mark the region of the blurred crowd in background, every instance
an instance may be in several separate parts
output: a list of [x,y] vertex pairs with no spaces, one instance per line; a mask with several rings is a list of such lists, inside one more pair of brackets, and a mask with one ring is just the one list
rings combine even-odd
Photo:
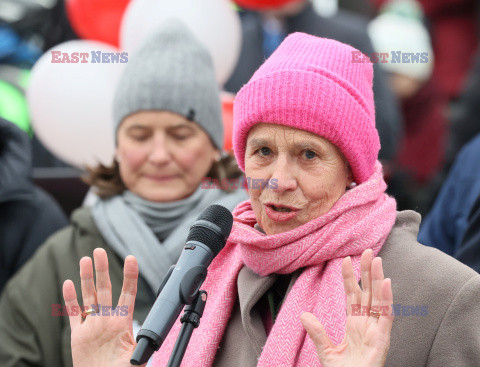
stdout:
[[[237,34],[226,29],[218,57],[230,58],[224,71],[218,78],[223,90],[223,109],[226,151],[231,149],[232,102],[235,94],[288,34],[299,31],[348,43],[360,50],[374,62],[374,87],[377,125],[382,145],[380,156],[391,195],[396,198],[399,210],[414,209],[424,217],[418,242],[437,247],[478,270],[476,231],[480,210],[480,91],[480,68],[479,39],[480,1],[471,0],[237,0],[226,5],[238,19],[240,39],[227,39]],[[76,77],[80,84],[82,76],[72,76],[68,95],[55,87],[56,75],[40,74],[42,56],[51,64],[50,50],[81,51],[81,44],[67,43],[77,40],[103,43],[103,50],[133,50],[137,41],[134,36],[147,30],[138,28],[140,23],[148,23],[147,0],[1,0],[0,6],[0,182],[0,247],[13,242],[26,242],[29,235],[33,241],[9,256],[5,278],[24,263],[30,254],[52,232],[66,225],[68,215],[84,202],[89,186],[82,182],[81,152],[88,151],[88,143],[110,146],[113,142],[93,142],[98,132],[91,129],[84,138],[74,131],[76,123],[95,127],[107,122],[93,102],[108,104],[108,100],[98,100],[103,88],[114,90],[113,86],[106,84],[89,90],[75,84]],[[392,52],[426,54],[426,62],[391,62]],[[74,99],[69,111],[73,116],[49,113],[49,109],[66,105],[62,98]],[[13,239],[11,229],[17,222],[11,206],[18,208],[17,213],[24,226]],[[202,18],[210,17],[209,4],[216,1],[201,1]],[[222,12],[212,13],[210,23],[221,25]],[[373,59],[384,52],[390,53],[389,63]],[[68,139],[70,126],[73,139],[84,145],[73,145]],[[159,0],[155,6],[166,6],[169,2]],[[196,12],[192,1],[182,1]],[[39,84],[38,80],[51,80],[50,84]],[[4,180],[14,172],[16,180]],[[58,120],[45,122],[45,115]],[[33,224],[38,217],[46,222]],[[54,127],[62,123],[66,131]],[[135,30],[128,34],[128,24]],[[23,213],[30,213],[29,223]]]

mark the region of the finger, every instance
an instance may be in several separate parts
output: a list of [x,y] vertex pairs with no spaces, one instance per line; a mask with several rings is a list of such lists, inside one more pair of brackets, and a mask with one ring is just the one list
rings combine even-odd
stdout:
[[354,271],[350,257],[345,257],[342,263],[342,274],[346,298],[347,316],[351,315],[352,309],[360,306],[361,298],[361,289],[355,277]]
[[111,283],[109,275],[108,259],[106,251],[102,248],[96,248],[94,251],[95,270],[96,276],[96,288],[97,300],[100,305],[110,307],[112,306],[112,290]]
[[334,349],[335,346],[327,334],[323,326],[317,319],[314,315],[308,312],[304,312],[300,318],[302,323],[309,336],[312,340],[316,347],[318,355],[321,361],[325,353],[329,349]]
[[381,333],[389,338],[391,330],[393,323],[394,317],[392,309],[393,301],[393,297],[391,285],[391,279],[388,278],[383,280],[382,285],[382,314],[379,320],[378,325],[379,329]]
[[78,303],[74,283],[70,280],[66,280],[63,285],[63,296],[67,310],[69,318],[70,326],[72,331],[79,325],[81,324],[81,315],[80,308]]
[[138,269],[138,265],[137,261],[135,257],[131,255],[126,257],[124,265],[124,277],[121,295],[120,296],[117,307],[122,307],[126,308],[130,317],[133,318],[134,307],[137,290]]
[[[372,284],[372,292],[371,311],[377,313],[381,314],[382,298],[382,285],[384,278],[382,259],[377,256],[372,262],[371,270]],[[378,321],[378,317],[371,317],[372,321]]]
[[80,270],[81,284],[83,304],[85,308],[89,309],[97,305],[97,300],[95,286],[94,282],[93,273],[92,261],[90,257],[83,257],[80,261]]
[[362,253],[361,260],[361,273],[362,295],[361,300],[362,310],[366,308],[368,310],[370,309],[372,297],[372,284],[371,275],[372,253],[372,249],[367,249]]

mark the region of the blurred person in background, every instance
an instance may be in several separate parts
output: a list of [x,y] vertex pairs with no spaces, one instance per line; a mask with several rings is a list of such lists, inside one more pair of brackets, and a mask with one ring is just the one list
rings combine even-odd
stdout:
[[469,259],[463,255],[465,250],[463,243],[465,234],[469,225],[469,218],[474,210],[475,202],[480,195],[480,133],[461,150],[450,170],[448,175],[441,188],[432,208],[422,222],[418,237],[420,243],[430,246],[435,247],[469,265],[478,260],[473,258]]
[[456,252],[455,257],[460,261],[474,269],[475,271],[480,272],[480,194],[473,205],[468,217],[467,225],[464,234]]
[[[70,278],[79,281],[78,264],[83,257],[91,254],[94,248],[101,247],[109,254],[112,286],[117,289],[121,286],[123,261],[128,254],[134,254],[142,268],[140,274],[134,321],[137,326],[142,324],[155,299],[157,290],[170,266],[176,262],[185,243],[190,226],[202,210],[214,203],[222,205],[231,210],[247,197],[244,190],[202,189],[201,182],[205,176],[218,179],[239,177],[241,174],[232,155],[222,154],[224,138],[219,92],[210,55],[183,24],[177,21],[169,21],[145,43],[139,52],[130,60],[117,87],[113,109],[115,121],[116,153],[115,160],[110,167],[100,166],[88,170],[87,181],[94,187],[99,198],[91,208],[81,208],[73,213],[70,226],[52,236],[7,285],[0,301],[0,365],[5,366],[72,366],[70,343],[70,327],[67,317],[62,317],[61,298],[63,279]],[[85,299],[85,303],[94,303],[89,299]]]
[[45,192],[33,184],[32,177],[31,146],[28,135],[10,121],[0,118],[0,294],[9,279],[35,252],[40,245],[52,234],[68,224],[67,218],[57,203]]
[[[470,238],[475,238],[475,230],[474,225],[467,224],[469,216],[475,218],[474,201],[480,194],[480,164],[478,158],[480,154],[480,49],[478,49],[475,63],[466,80],[465,86],[456,102],[451,104],[449,114],[449,128],[444,167],[438,180],[442,186],[430,211],[423,222],[420,230],[419,239],[428,245],[433,245],[457,258],[461,261],[474,266],[477,271],[479,270],[475,257],[469,258],[470,250],[465,250],[465,241],[469,242],[468,247],[473,249],[474,240],[463,240],[468,228]],[[474,218],[472,223],[477,223]]]
[[[242,47],[238,63],[232,75],[225,85],[227,91],[235,93],[247,82],[256,70],[273,52],[287,35],[294,32],[302,32],[313,35],[337,40],[351,45],[364,53],[369,55],[374,52],[367,31],[367,20],[356,14],[341,10],[331,17],[323,17],[315,11],[312,3],[308,0],[236,0],[235,2],[243,9],[240,14],[242,23]],[[379,131],[381,144],[380,159],[385,162],[393,159],[396,153],[398,143],[403,133],[403,128],[398,103],[389,87],[384,73],[378,65],[374,65],[374,93],[376,113],[376,123]]]
[[480,48],[478,49],[473,68],[470,70],[466,79],[465,85],[457,102],[451,106],[450,115],[449,114],[450,128],[446,158],[446,171],[448,171],[453,163],[457,155],[464,146],[467,143],[477,135],[480,134]]
[[375,10],[373,4],[368,0],[333,0],[338,2],[338,7],[342,9],[348,10],[353,12],[358,13],[368,18],[373,18],[375,14]]
[[[435,56],[435,63],[432,77],[437,81],[439,92],[450,102],[455,101],[463,88],[468,72],[472,67],[479,40],[479,17],[480,5],[477,0],[418,0],[425,15],[432,41],[432,45]],[[391,6],[396,7],[399,0],[370,0],[377,10],[381,11]]]
[[376,61],[387,73],[390,86],[401,103],[405,126],[405,133],[400,143],[400,148],[397,156],[390,167],[389,192],[396,197],[400,209],[414,209],[424,214],[431,204],[437,185],[436,177],[441,170],[444,162],[446,134],[447,132],[446,119],[447,101],[439,91],[436,81],[431,76],[435,61],[429,34],[422,21],[422,11],[417,2],[410,0],[397,1],[396,11],[392,8],[373,19],[369,25],[369,34],[375,50],[379,54],[385,53],[385,57],[378,57]]
[[[0,54],[0,85],[8,83],[8,93],[6,88],[0,88],[0,96],[6,104],[6,99],[13,100],[7,108],[3,109],[0,102],[0,116],[17,123],[21,120],[22,126],[27,126],[32,138],[32,167],[66,167],[70,166],[49,152],[37,138],[31,128],[25,98],[25,89],[27,88],[30,69],[43,52],[60,43],[77,38],[68,21],[65,10],[65,1],[61,0],[42,1],[30,0],[19,1],[15,0],[3,0],[0,9]],[[15,116],[11,115],[12,109],[19,109]]]

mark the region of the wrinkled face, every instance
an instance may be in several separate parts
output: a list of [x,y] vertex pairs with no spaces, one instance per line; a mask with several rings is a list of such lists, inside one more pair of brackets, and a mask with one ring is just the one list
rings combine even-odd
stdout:
[[249,196],[258,223],[267,235],[271,235],[291,230],[321,216],[329,211],[338,199],[343,195],[353,179],[346,160],[338,148],[326,139],[312,133],[280,125],[263,123],[255,125],[250,131],[247,140],[245,159],[245,175],[250,178]]
[[199,125],[186,119],[181,115],[167,111],[140,111],[125,118],[118,129],[116,155],[119,165],[121,178],[129,190],[147,200],[158,202],[176,201],[187,197],[193,193],[209,170],[218,154],[209,137]]

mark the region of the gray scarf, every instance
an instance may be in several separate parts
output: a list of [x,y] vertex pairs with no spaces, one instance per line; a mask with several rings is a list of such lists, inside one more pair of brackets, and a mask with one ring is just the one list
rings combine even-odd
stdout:
[[92,208],[92,215],[97,226],[106,241],[118,255],[124,258],[129,255],[134,255],[137,259],[141,276],[145,279],[155,294],[170,266],[176,263],[180,255],[188,235],[190,227],[200,213],[210,204],[220,204],[232,211],[238,203],[247,200],[248,196],[243,189],[230,193],[220,190],[207,190],[199,187],[190,197],[179,201],[162,203],[147,201],[129,191],[106,200],[98,199]]

